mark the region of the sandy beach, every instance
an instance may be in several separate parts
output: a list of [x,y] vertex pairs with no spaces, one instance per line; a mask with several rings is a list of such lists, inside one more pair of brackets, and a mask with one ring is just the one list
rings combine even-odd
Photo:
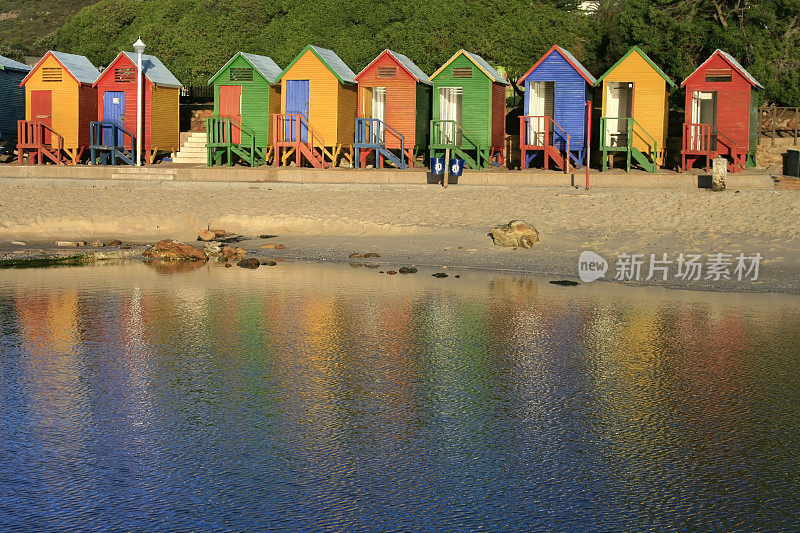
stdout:
[[[410,265],[471,269],[510,270],[577,280],[579,254],[586,249],[599,253],[611,264],[605,279],[614,277],[614,263],[620,254],[654,255],[674,260],[681,254],[762,254],[758,280],[701,279],[696,281],[677,278],[626,281],[693,289],[800,292],[800,206],[796,191],[750,190],[716,192],[687,189],[600,188],[587,191],[568,187],[512,187],[384,185],[346,185],[267,183],[235,187],[203,183],[157,182],[132,185],[107,182],[3,185],[0,206],[0,249],[4,257],[18,256],[38,250],[53,250],[55,240],[91,240],[117,238],[129,243],[147,244],[163,237],[193,242],[199,231],[211,227],[250,237],[238,244],[258,255],[294,260],[349,262],[350,252],[378,252],[381,257],[372,261],[389,268]],[[514,219],[524,220],[537,228],[542,241],[531,250],[496,247],[488,235],[492,228]],[[261,250],[263,233],[278,235],[268,241],[287,245],[284,250]],[[26,245],[12,245],[10,241],[24,241]]]

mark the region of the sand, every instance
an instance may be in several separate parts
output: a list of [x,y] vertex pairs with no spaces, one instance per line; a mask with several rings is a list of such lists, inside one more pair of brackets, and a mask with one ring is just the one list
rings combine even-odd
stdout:
[[[166,237],[192,242],[199,231],[212,226],[254,238],[239,244],[258,253],[291,260],[346,261],[351,252],[377,251],[382,257],[374,261],[389,268],[406,265],[507,270],[576,279],[578,257],[583,250],[597,251],[611,263],[611,278],[616,258],[622,253],[677,257],[679,253],[763,255],[758,281],[657,279],[637,282],[673,287],[733,291],[774,291],[800,293],[800,199],[797,191],[747,190],[718,192],[688,189],[602,188],[591,190],[551,187],[503,187],[394,185],[252,184],[249,188],[197,183],[143,183],[134,187],[111,183],[77,186],[73,182],[62,185],[7,185],[0,187],[0,238],[3,252],[52,246],[54,240],[86,240],[115,238],[143,243]],[[488,234],[493,227],[513,219],[521,219],[538,228],[542,242],[530,250],[494,247]],[[286,250],[259,250],[266,241],[286,244]],[[262,234],[277,234],[278,238],[267,241],[256,238]],[[11,240],[25,241],[27,246],[10,245]]]

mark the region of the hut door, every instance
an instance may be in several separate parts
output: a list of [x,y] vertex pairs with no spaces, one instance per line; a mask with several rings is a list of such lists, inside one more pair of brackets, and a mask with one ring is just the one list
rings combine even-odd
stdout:
[[[717,91],[704,92],[700,91],[694,91],[692,102],[692,124],[705,124],[710,126],[710,150],[716,150],[717,138],[716,132],[717,116]],[[690,131],[691,133],[691,144],[693,150],[703,150],[702,144],[703,142],[702,136],[703,132],[697,127],[692,127]]]
[[[104,93],[103,98],[103,116],[104,122],[113,123],[124,128],[125,110],[125,92],[109,91]],[[111,127],[103,127],[103,144],[107,146],[124,146],[124,137],[123,132],[119,131],[115,140],[113,137],[113,132]]]
[[296,142],[297,131],[299,127],[301,142],[308,142],[308,130],[307,125],[309,118],[309,80],[287,80],[286,85],[286,114],[297,114],[303,117],[305,121],[294,119],[287,120],[285,133],[286,139]]
[[[42,123],[51,128],[52,128],[52,90],[33,90],[31,93],[31,121]],[[50,132],[46,130],[44,134],[44,138],[43,142],[47,144],[51,144],[51,136]]]
[[607,146],[616,147],[626,147],[628,143],[628,121],[624,119],[632,117],[633,95],[633,83],[627,82],[608,82],[606,85],[606,137],[605,141]]
[[385,143],[385,134],[383,125],[385,121],[386,87],[374,87],[372,91],[371,112],[372,118],[380,120],[378,134],[380,143]]
[[444,144],[450,144],[461,145],[461,129],[455,125],[461,126],[462,122],[462,111],[463,91],[463,87],[439,87],[439,120],[448,122],[440,122],[440,128],[441,142]]
[[[529,96],[529,112],[532,117],[529,121],[529,130],[528,135],[530,144],[534,146],[542,146],[545,144],[546,118],[554,119],[554,82],[539,81],[530,83],[531,90]],[[553,131],[548,143],[552,144],[552,137]]]
[[220,108],[219,106],[220,117],[233,119],[239,126],[231,123],[231,137],[230,142],[240,144],[241,142],[241,133],[240,126],[242,123],[242,85],[220,85]]

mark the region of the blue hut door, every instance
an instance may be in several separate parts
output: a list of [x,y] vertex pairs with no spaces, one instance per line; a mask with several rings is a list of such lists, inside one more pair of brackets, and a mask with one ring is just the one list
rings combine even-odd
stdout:
[[[286,114],[301,114],[307,123],[309,118],[309,80],[287,80],[286,109]],[[296,135],[299,128],[301,142],[308,142],[308,130],[306,124],[295,119],[288,119],[285,128],[286,128],[285,135],[287,140],[297,141]]]
[[[119,126],[124,128],[125,108],[125,92],[109,91],[104,93],[104,108],[103,112],[104,122],[117,124]],[[116,141],[113,138],[112,128],[104,126],[103,139],[104,146],[122,146],[124,143],[124,137],[121,131],[118,132]]]

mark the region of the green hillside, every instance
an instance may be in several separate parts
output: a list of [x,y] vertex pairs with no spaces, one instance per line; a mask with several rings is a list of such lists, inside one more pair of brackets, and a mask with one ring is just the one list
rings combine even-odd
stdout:
[[57,30],[73,16],[83,8],[98,1],[96,0],[0,0],[0,54],[21,60],[24,55],[41,55],[47,48],[46,38]]

